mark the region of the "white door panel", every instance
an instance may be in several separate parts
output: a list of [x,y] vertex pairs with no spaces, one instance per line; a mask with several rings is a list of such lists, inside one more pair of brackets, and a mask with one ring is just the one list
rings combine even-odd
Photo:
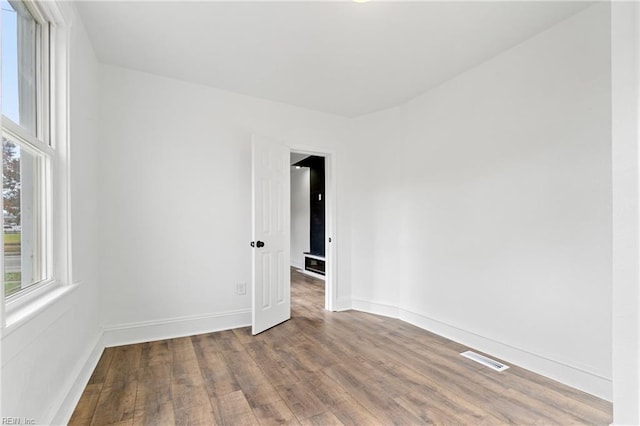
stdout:
[[252,147],[253,231],[252,317],[252,334],[257,334],[290,318],[290,275],[289,271],[290,255],[290,229],[289,224],[290,206],[289,187],[290,183],[289,166],[289,149],[281,143],[254,135]]

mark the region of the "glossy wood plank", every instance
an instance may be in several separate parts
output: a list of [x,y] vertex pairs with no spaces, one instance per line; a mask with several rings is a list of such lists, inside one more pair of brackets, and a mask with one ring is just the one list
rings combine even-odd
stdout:
[[331,412],[325,412],[309,418],[302,421],[301,424],[305,426],[340,426],[344,424]]
[[69,425],[81,425],[90,423],[95,411],[103,385],[101,384],[88,384],[84,391],[76,408],[70,420]]
[[134,417],[135,402],[137,387],[137,381],[128,381],[107,387],[103,387],[93,416],[90,424],[96,426],[116,423],[121,422],[132,422]]
[[255,362],[247,352],[233,352],[231,353],[225,352],[224,356],[231,371],[241,387],[243,394],[252,406],[258,406],[281,399],[275,388],[269,381]]
[[201,351],[200,353],[197,349],[198,355],[198,361],[203,378],[205,387],[207,390],[209,397],[215,398],[235,391],[240,390],[240,386],[231,371],[223,355],[219,352]]
[[134,426],[170,426],[176,424],[176,419],[175,419],[173,403],[170,401],[165,401],[149,402],[145,405],[140,406],[136,405],[133,422]]
[[191,407],[202,406],[206,406],[209,402],[209,396],[202,377],[200,377],[193,375],[195,376],[186,376],[178,378],[174,378],[171,384],[171,391],[173,398],[175,412],[187,409]]
[[278,355],[274,349],[263,341],[250,342],[246,344],[247,351],[251,357],[260,367],[265,376],[274,386],[289,385],[299,382],[300,380],[291,362],[288,362]]
[[105,349],[73,415],[71,424],[176,425],[298,424],[313,425],[460,424],[464,425],[541,424],[584,424],[607,425],[612,420],[610,403],[515,366],[504,372],[498,373],[459,355],[466,347],[398,320],[353,311],[334,313],[324,311],[323,282],[292,271],[292,319],[257,336],[252,336],[248,327],[187,337]]
[[298,419],[303,420],[320,414],[330,410],[327,406],[314,394],[313,389],[304,383],[297,383],[292,385],[284,385],[277,388],[279,393],[285,402],[291,409]]
[[120,387],[120,385],[131,381],[136,381],[140,360],[142,345],[127,345],[129,346],[124,346],[113,348],[113,355],[104,383],[105,387]]
[[116,348],[105,348],[94,371],[90,377],[89,384],[102,384],[105,382],[107,374],[109,370],[113,357]]
[[259,424],[264,425],[298,425],[299,423],[297,419],[287,404],[283,400],[279,400],[267,404],[258,406],[253,408],[253,411]]
[[218,423],[215,418],[214,410],[211,403],[209,402],[198,405],[192,405],[187,408],[175,409],[174,407],[175,424],[182,426],[214,426],[222,423]]
[[159,364],[165,364],[171,362],[171,353],[169,349],[169,342],[165,340],[166,341],[157,341],[145,343],[141,345],[140,367],[144,367]]
[[256,425],[258,424],[257,420],[242,391],[236,391],[217,398],[218,402],[218,406],[223,425]]
[[154,364],[140,369],[138,376],[139,377],[136,396],[136,406],[154,406],[160,403],[169,402],[173,400],[172,380],[171,371],[168,365],[164,364]]

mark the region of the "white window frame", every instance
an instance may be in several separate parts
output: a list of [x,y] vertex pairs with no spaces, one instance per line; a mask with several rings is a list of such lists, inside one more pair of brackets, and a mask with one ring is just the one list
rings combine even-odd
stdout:
[[[44,154],[46,160],[43,169],[44,188],[38,188],[43,205],[47,207],[41,221],[41,225],[45,231],[41,247],[47,279],[28,287],[9,297],[5,297],[4,276],[4,262],[0,262],[3,284],[0,289],[0,324],[3,328],[10,327],[41,308],[44,301],[52,300],[51,295],[71,286],[71,234],[69,170],[69,154],[68,131],[69,125],[68,86],[69,12],[62,4],[51,1],[35,2],[31,0],[22,0],[41,27],[37,43],[37,61],[39,72],[37,86],[36,130],[38,137],[31,136],[18,125],[2,114],[0,120],[2,132],[18,137],[23,144]],[[0,247],[0,254],[4,260],[4,243]]]

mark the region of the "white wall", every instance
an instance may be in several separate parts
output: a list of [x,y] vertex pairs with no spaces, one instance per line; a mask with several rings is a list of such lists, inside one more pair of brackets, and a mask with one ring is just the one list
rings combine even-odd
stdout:
[[598,4],[398,108],[358,120],[361,140],[353,149],[366,155],[360,174],[373,167],[377,175],[356,183],[353,227],[352,264],[354,306],[402,318],[606,398],[611,398],[611,162],[609,6]]
[[403,177],[406,159],[405,153],[398,155],[398,147],[403,143],[403,106],[365,116],[354,121],[354,132],[350,155],[354,160],[351,164],[351,199],[353,223],[351,234],[352,296],[355,308],[368,309],[361,302],[374,303],[377,307],[376,312],[396,316],[399,299],[398,285],[410,278],[405,275],[410,254],[405,247],[407,238],[413,231],[406,222],[408,215]]
[[304,269],[304,252],[309,252],[310,248],[310,168],[303,167],[299,169],[292,168],[291,173],[291,239],[291,265],[300,269]]
[[613,194],[613,292],[613,335],[612,348],[613,370],[613,425],[640,425],[640,284],[640,206],[638,200],[640,184],[638,117],[640,113],[640,62],[640,7],[637,2],[614,2],[612,6],[611,24],[612,28],[612,132]]
[[[73,388],[87,361],[96,356],[95,350],[100,335],[97,296],[98,277],[97,270],[97,167],[96,134],[98,88],[97,83],[97,62],[80,21],[73,19],[70,41],[70,137],[72,164],[71,169],[71,199],[73,263],[74,289],[23,322],[4,330],[2,341],[2,416],[34,419],[39,424],[53,424],[60,418],[59,408],[73,410]],[[67,5],[69,12],[73,15],[73,6]]]
[[[101,114],[100,174],[101,308],[102,320],[115,343],[156,338],[247,324],[250,320],[250,290],[243,296],[235,295],[236,283],[251,283],[251,134],[255,133],[292,144],[333,150],[340,159],[347,120],[302,109],[116,67],[102,66],[100,82],[104,92]],[[338,270],[340,297],[345,298],[350,292],[348,280],[339,278],[345,274]]]

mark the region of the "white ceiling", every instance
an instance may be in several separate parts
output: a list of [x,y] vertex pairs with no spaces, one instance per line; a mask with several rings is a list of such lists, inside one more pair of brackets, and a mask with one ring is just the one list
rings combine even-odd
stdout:
[[111,64],[348,117],[352,117],[398,105],[536,34],[587,7],[590,3],[574,2],[372,2],[361,4],[346,2],[181,2],[149,1],[139,2],[92,1],[77,3],[99,61]]

